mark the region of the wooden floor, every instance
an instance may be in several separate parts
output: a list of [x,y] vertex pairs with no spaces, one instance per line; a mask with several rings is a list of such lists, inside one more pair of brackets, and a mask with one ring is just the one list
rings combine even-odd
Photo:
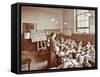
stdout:
[[[33,51],[24,51],[21,53],[25,54],[22,56],[22,60],[20,61],[23,61],[23,57],[25,59],[26,58],[27,60],[27,58],[31,59],[30,68],[30,70],[36,70],[47,69],[48,59],[48,52],[46,51],[35,52]],[[21,67],[21,70],[26,71],[24,70],[28,70],[28,66],[27,63],[25,64]],[[45,52],[45,53],[44,54],[44,52]]]

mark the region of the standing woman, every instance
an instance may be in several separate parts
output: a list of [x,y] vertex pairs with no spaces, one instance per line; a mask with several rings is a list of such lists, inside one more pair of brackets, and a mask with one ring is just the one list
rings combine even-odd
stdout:
[[51,34],[50,45],[51,51],[55,51],[56,41],[56,36],[57,36],[55,32],[52,32]]
[[48,64],[49,68],[56,67],[57,67],[58,63],[57,64],[56,51],[56,38],[57,36],[55,32],[53,32],[52,34],[51,32],[50,45],[50,49],[49,53],[50,51],[49,55],[49,59]]

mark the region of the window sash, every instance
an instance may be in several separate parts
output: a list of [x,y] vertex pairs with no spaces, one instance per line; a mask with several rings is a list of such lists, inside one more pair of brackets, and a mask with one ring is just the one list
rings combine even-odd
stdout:
[[89,34],[89,28],[83,28],[81,29],[77,29],[77,32],[80,34],[84,34],[82,33],[86,34]]
[[77,10],[76,13],[77,18],[76,16],[77,20],[76,18],[77,22],[77,27],[76,25],[77,29],[76,27],[78,33],[80,34],[83,33],[87,33],[85,34],[89,33],[89,29],[90,31],[89,26],[89,18],[86,14],[88,13],[88,10]]

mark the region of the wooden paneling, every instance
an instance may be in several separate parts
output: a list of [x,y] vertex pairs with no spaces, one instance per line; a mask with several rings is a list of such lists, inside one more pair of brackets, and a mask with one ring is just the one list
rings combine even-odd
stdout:
[[67,39],[68,38],[70,38],[78,42],[80,41],[84,41],[82,42],[85,44],[89,41],[93,44],[95,44],[95,35],[91,34],[80,34],[82,35],[76,34],[71,35],[73,36],[63,36]]
[[31,39],[24,39],[24,35],[22,33],[21,38],[21,50],[24,51],[24,50],[31,51],[36,51],[37,50],[37,46],[36,42],[32,43]]
[[[84,44],[85,44],[89,41],[93,44],[95,45],[95,35],[88,35],[88,34],[87,35],[78,35],[78,34],[73,34],[72,36],[64,36],[65,39],[67,39],[70,38],[76,41],[76,42],[83,41]],[[34,43],[31,41],[31,39],[24,39],[23,35],[21,35],[21,45],[22,47],[21,48],[22,48],[22,50],[34,51],[37,50],[37,45],[35,41]],[[61,36],[59,35],[59,36]],[[59,38],[60,38],[60,37]]]

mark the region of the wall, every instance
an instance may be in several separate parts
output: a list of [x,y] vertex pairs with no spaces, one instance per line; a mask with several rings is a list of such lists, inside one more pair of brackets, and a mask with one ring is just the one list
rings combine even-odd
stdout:
[[[68,9],[64,10],[64,22],[68,23],[63,26],[65,30],[66,28],[67,30],[64,34],[68,33],[72,32],[70,33],[74,33],[74,25],[75,27],[74,22],[74,9]],[[67,31],[70,30],[70,32]],[[67,34],[67,35],[68,35],[69,34]]]
[[[73,27],[76,27],[74,23],[75,22],[74,18],[75,20],[74,16],[75,18],[74,13],[74,9],[64,9],[66,10],[62,9],[59,9],[55,8],[57,9],[53,8],[44,8],[30,7],[24,7],[26,6],[22,7],[22,23],[34,23],[37,24],[37,29],[61,29],[60,32],[62,32],[62,29],[68,30],[64,32],[67,36],[69,33],[69,29],[70,30],[72,34],[73,33],[75,32],[75,28]],[[55,21],[51,21],[52,18],[54,18],[57,20]],[[68,23],[64,25],[63,23],[65,22]],[[23,30],[23,24],[22,25],[21,29]],[[58,23],[56,23],[54,22],[58,21]],[[68,34],[66,34],[67,32]]]
[[94,11],[90,11],[91,15],[89,18],[89,20],[90,24],[89,22],[90,28],[90,32],[91,34],[95,34],[95,12]]
[[[33,23],[37,24],[37,29],[62,29],[63,25],[62,24],[63,20],[62,22],[62,11],[60,9],[56,9],[48,8],[50,9],[46,8],[38,8],[34,7],[36,8],[32,7],[22,7],[22,23]],[[54,18],[59,22],[57,24],[54,22],[50,20],[53,18]]]

